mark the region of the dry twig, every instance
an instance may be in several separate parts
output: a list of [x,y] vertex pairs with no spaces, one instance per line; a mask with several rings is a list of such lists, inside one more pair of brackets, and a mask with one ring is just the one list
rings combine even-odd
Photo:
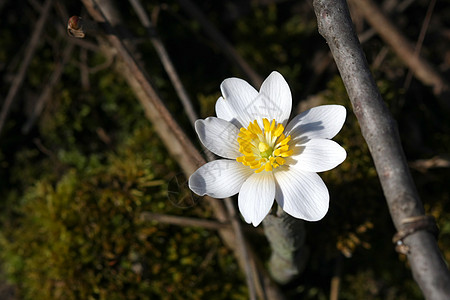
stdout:
[[150,39],[162,63],[164,68],[170,79],[174,87],[176,92],[182,103],[185,111],[189,119],[192,124],[198,119],[198,117],[192,105],[192,102],[189,97],[183,85],[164,45],[161,40],[158,36],[156,30],[153,26],[148,16],[139,0],[129,0],[132,5],[142,24],[147,30]]
[[192,218],[160,214],[149,212],[142,212],[140,218],[144,221],[155,221],[168,224],[183,226],[190,226],[199,227],[212,230],[216,230],[231,229],[230,223],[222,223],[217,221]]
[[6,98],[3,104],[2,109],[0,113],[0,134],[2,130],[8,116],[13,101],[23,82],[29,65],[33,57],[39,43],[42,32],[50,11],[51,5],[52,7],[53,0],[46,0],[43,6],[42,12],[38,21],[37,22],[26,49],[27,49],[21,65],[19,70],[10,88]]
[[209,37],[216,42],[225,54],[232,62],[236,63],[239,68],[247,75],[254,86],[260,86],[263,81],[260,75],[257,74],[251,67],[239,54],[236,50],[226,39],[205,16],[195,4],[189,0],[177,0],[180,4],[192,17],[198,21],[205,31]]
[[[425,17],[424,21],[423,21],[420,33],[415,46],[414,53],[415,56],[419,57],[423,43],[431,18],[436,2],[436,0],[431,0],[428,7]],[[412,79],[413,74],[411,70],[409,69],[405,80],[404,87],[406,89],[408,89]]]
[[63,56],[61,60],[57,62],[54,70],[50,77],[49,81],[43,90],[40,96],[34,105],[33,110],[27,121],[22,128],[22,133],[28,134],[30,130],[42,112],[48,100],[50,99],[51,93],[54,87],[58,82],[63,72],[64,68],[71,57],[74,44],[69,43],[63,50]]
[[409,163],[410,167],[420,171],[425,172],[429,170],[429,169],[440,168],[449,168],[450,166],[450,156],[448,155],[438,155],[428,159],[422,159],[414,161]]
[[361,11],[365,18],[387,44],[389,44],[402,61],[407,65],[417,78],[425,84],[433,88],[433,92],[438,98],[441,105],[445,108],[450,108],[449,100],[445,98],[449,91],[449,84],[434,68],[430,63],[423,58],[415,54],[414,46],[385,15],[377,5],[371,0],[350,0],[351,3]]

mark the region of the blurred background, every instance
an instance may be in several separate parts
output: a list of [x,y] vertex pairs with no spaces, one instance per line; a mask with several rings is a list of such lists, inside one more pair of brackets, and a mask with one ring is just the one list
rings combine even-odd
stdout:
[[[130,84],[130,78],[118,53],[108,41],[101,27],[95,28],[88,23],[93,20],[81,1],[22,0],[0,2],[0,299],[248,299],[245,278],[231,250],[225,246],[215,230],[186,224],[173,225],[163,221],[166,216],[215,220],[211,208],[189,191],[182,170],[169,154]],[[293,115],[319,104],[342,104],[349,110],[346,124],[335,140],[347,150],[348,157],[342,165],[321,175],[330,190],[330,210],[322,222],[306,223],[307,264],[301,276],[280,288],[287,299],[328,299],[338,294],[340,299],[423,299],[413,279],[405,256],[396,253],[391,240],[395,232],[372,161],[325,40],[319,35],[311,1],[278,0],[168,1],[142,1],[142,5],[152,24],[150,35],[129,1],[103,0],[100,5],[117,13],[114,27],[148,75],[155,90],[184,131],[200,149],[199,143],[181,102],[154,46],[155,38],[164,46],[199,117],[212,116],[222,80],[229,77],[243,78],[259,88],[258,81],[276,70],[283,74],[292,90],[294,104]],[[355,26],[382,96],[397,121],[405,152],[426,211],[436,217],[440,230],[439,243],[447,262],[450,258],[450,234],[449,171],[450,138],[449,99],[445,93],[450,67],[450,6],[448,1],[411,0],[353,1],[349,3]],[[366,15],[361,3],[373,3],[412,46],[412,54],[399,51],[380,30]],[[245,224],[246,237],[264,263],[268,260],[271,251],[262,230]],[[440,81],[429,82],[408,64],[408,57],[419,55],[431,67]],[[78,39],[67,35],[67,22],[72,15],[83,17],[86,38]]]

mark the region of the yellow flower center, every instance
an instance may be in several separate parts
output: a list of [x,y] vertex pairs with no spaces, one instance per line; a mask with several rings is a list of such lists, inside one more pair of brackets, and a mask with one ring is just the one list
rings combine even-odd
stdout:
[[238,136],[239,150],[243,155],[235,159],[254,170],[256,174],[264,170],[267,171],[271,171],[274,169],[286,163],[285,158],[291,156],[294,150],[289,150],[289,145],[287,144],[292,137],[283,135],[284,128],[282,124],[277,125],[275,120],[270,121],[264,117],[263,122],[263,129],[261,129],[256,120],[250,122],[247,128],[242,127]]

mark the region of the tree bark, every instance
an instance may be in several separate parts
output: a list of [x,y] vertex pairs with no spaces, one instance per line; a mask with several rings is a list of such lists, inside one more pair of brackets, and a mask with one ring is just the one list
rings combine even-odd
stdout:
[[[400,231],[405,229],[405,220],[424,215],[424,209],[409,171],[406,160],[400,141],[397,126],[388,109],[383,101],[372,76],[353,27],[346,2],[342,0],[314,0],[313,5],[317,17],[319,32],[326,40],[331,50],[341,75],[363,135],[369,147],[395,227]],[[428,299],[450,299],[450,275],[437,245],[436,239],[430,232],[423,230],[418,230],[401,240],[408,249],[407,254],[413,275],[424,295]]]

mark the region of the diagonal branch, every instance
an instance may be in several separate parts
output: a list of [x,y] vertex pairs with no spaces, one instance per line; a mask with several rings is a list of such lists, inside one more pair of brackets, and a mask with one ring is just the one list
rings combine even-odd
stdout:
[[12,103],[24,80],[27,70],[36,50],[39,43],[44,26],[49,15],[50,9],[54,0],[46,0],[43,7],[40,17],[35,27],[30,40],[26,48],[26,52],[19,70],[10,88],[1,110],[0,115],[0,133],[1,133],[9,113]]
[[173,85],[178,96],[182,102],[186,113],[189,119],[192,124],[198,119],[197,115],[192,105],[192,103],[178,75],[166,49],[164,45],[158,35],[147,14],[142,6],[140,0],[129,0],[133,7],[140,21],[147,30],[150,39],[163,65],[165,70],[169,77]]
[[224,53],[232,62],[236,63],[239,68],[247,75],[254,86],[260,86],[263,80],[260,75],[255,72],[251,67],[239,54],[236,50],[227,40],[215,27],[204,15],[200,10],[194,3],[189,0],[178,0],[181,6],[195,19],[199,22],[205,31],[208,36],[217,43]]
[[[198,117],[193,107],[190,99],[181,82],[165,48],[162,42],[158,36],[139,0],[130,0],[131,3],[141,22],[146,28],[150,37],[150,39],[169,77],[173,84],[187,114],[190,121],[193,127]],[[239,220],[239,216],[236,212],[235,206],[230,198],[223,199],[231,221],[231,224],[238,241],[238,246],[243,259],[246,274],[247,284],[249,291],[249,298],[252,300],[256,299],[256,291],[254,282],[254,278],[248,251],[245,240]],[[209,152],[208,158],[213,159],[213,156]]]
[[[326,40],[334,57],[360,125],[362,133],[369,147],[390,211],[394,224],[399,232],[404,231],[408,221],[416,219],[424,219],[424,209],[411,176],[401,144],[396,124],[382,98],[371,74],[366,60],[353,27],[346,2],[342,0],[315,0],[313,3],[318,22],[319,32]],[[448,299],[450,294],[450,274],[439,250],[435,238],[430,232],[420,229],[411,233],[403,239],[413,275],[427,299]]]
[[[424,21],[423,21],[420,33],[414,48],[414,54],[415,56],[419,56],[422,48],[423,42],[425,38],[428,27],[430,23],[434,8],[436,4],[436,0],[431,0],[428,6]],[[405,80],[404,87],[407,90],[411,82],[413,74],[411,70],[409,69]]]
[[70,43],[63,49],[63,56],[59,62],[57,62],[53,72],[50,77],[49,81],[42,92],[40,96],[34,105],[33,110],[30,116],[25,124],[22,128],[22,133],[28,134],[30,130],[42,112],[45,106],[51,95],[53,89],[58,82],[63,72],[66,65],[71,57],[72,51],[74,48],[74,44]]
[[416,77],[426,85],[431,86],[434,93],[444,108],[450,108],[450,104],[447,98],[445,98],[449,91],[449,84],[435,69],[429,62],[415,53],[415,47],[383,13],[379,7],[371,0],[350,0],[351,3],[361,11],[365,18],[381,37],[395,52],[399,57],[410,69]]

